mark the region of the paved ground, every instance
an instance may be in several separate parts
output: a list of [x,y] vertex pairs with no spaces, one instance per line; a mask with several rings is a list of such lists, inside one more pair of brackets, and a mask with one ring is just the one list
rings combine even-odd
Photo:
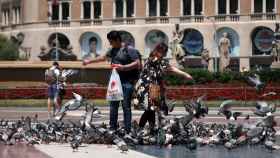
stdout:
[[[139,157],[144,158],[161,157],[165,158],[186,157],[196,157],[198,158],[207,156],[210,158],[220,158],[224,157],[233,158],[242,157],[242,153],[246,153],[247,156],[252,157],[270,157],[275,158],[280,155],[278,151],[276,154],[268,154],[265,149],[261,148],[261,150],[257,149],[252,149],[248,151],[245,149],[238,150],[239,154],[235,155],[234,152],[225,153],[223,148],[213,150],[213,148],[209,147],[199,149],[194,152],[187,151],[184,147],[163,148],[153,147],[140,147],[135,150],[131,150],[127,153],[121,153],[115,146],[97,145],[86,145],[80,148],[78,152],[73,152],[69,145],[70,144],[62,144],[38,145],[34,147],[19,144],[15,146],[5,146],[0,144],[0,158],[72,158],[90,158],[98,156],[98,157],[107,158],[111,157],[118,158],[124,158],[122,157],[131,158],[135,158]],[[38,113],[40,120],[46,120],[48,117],[46,108],[5,108],[1,107],[0,110],[0,119],[12,119],[10,120],[18,119],[22,116],[33,116]],[[201,121],[208,122],[219,122],[223,123],[226,122],[224,117],[215,115],[217,114],[217,108],[211,108],[209,115],[205,118],[201,119]],[[100,107],[101,113],[101,117],[95,118],[92,120],[96,123],[101,123],[103,122],[108,123],[108,118],[109,114],[108,107]],[[249,115],[251,115],[250,123],[256,121],[259,117],[254,116],[250,109],[246,108],[242,108],[234,108],[235,111],[241,111],[244,115],[239,120],[240,122],[244,122],[244,116]],[[78,120],[83,113],[83,110],[79,110],[77,111],[69,112],[65,119]],[[185,114],[184,109],[177,107],[175,111],[171,113],[169,117],[179,116]],[[138,120],[143,112],[134,110],[133,111],[133,119]],[[276,111],[276,121],[279,123],[277,128],[280,132],[280,111]],[[119,119],[122,120],[122,112],[120,109],[119,114]],[[209,153],[210,155],[206,154]],[[258,153],[260,154],[253,154]]]

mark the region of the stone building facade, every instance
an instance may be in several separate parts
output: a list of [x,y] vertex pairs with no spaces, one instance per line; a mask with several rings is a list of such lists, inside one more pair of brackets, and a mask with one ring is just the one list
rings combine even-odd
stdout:
[[[175,30],[175,24],[179,24],[181,29],[184,33],[182,43],[190,62],[200,59],[200,54],[203,49],[208,49],[211,57],[216,57],[218,53],[217,42],[224,32],[228,32],[231,43],[231,55],[235,60],[239,70],[244,68],[249,69],[257,64],[269,65],[269,62],[264,62],[268,57],[272,48],[273,33],[275,29],[275,23],[280,20],[280,2],[277,0],[0,0],[0,10],[1,16],[0,20],[1,28],[1,33],[7,36],[14,36],[20,33],[24,34],[24,42],[21,44],[25,51],[31,55],[30,61],[40,60],[38,57],[43,48],[49,50],[57,38],[59,42],[59,46],[74,53],[80,59],[92,53],[100,54],[104,53],[109,46],[106,35],[110,30],[121,30],[125,42],[135,47],[140,50],[145,58],[156,43],[162,41],[168,43],[172,40],[173,31]],[[211,59],[209,69],[214,69],[213,61]]]

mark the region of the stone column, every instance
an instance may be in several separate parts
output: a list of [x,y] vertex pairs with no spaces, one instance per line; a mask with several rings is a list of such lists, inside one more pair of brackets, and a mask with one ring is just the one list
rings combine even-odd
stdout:
[[156,2],[157,8],[157,15],[155,16],[160,16],[160,0],[157,0],[157,4]]
[[146,0],[146,17],[150,16],[149,15],[149,0]]
[[63,2],[59,1],[59,21],[62,21],[62,3]]
[[229,15],[230,13],[230,0],[226,0],[226,14]]
[[116,0],[114,0],[113,3],[113,18],[116,18]]
[[16,8],[13,8],[12,11],[12,24],[16,24]]
[[277,13],[278,0],[274,0],[274,13]]
[[215,0],[215,14],[218,15],[219,14],[218,9],[218,0]]
[[82,0],[81,2],[80,5],[81,3],[80,15],[80,19],[83,20],[84,18],[84,4]]
[[90,19],[93,20],[94,18],[94,1],[91,1],[91,10]]
[[138,0],[134,0],[134,4],[133,15],[132,17],[136,17],[136,13],[137,3],[136,1]]
[[191,16],[194,16],[195,14],[195,3],[194,2],[196,1],[192,0],[191,1]]
[[264,15],[262,17],[265,21],[266,17],[266,0],[262,0],[263,7],[262,5],[263,9],[262,7],[262,14]]
[[184,4],[183,0],[180,0],[180,15],[183,16],[184,16]]
[[72,1],[67,2],[69,3],[69,15],[68,20],[71,21],[72,17]]
[[255,10],[254,7],[254,0],[251,0],[251,14],[252,14],[256,13],[253,11]]
[[167,0],[167,9],[166,16],[169,16],[170,12],[170,0]]
[[200,14],[204,15],[205,13],[205,0],[202,0],[202,13]]
[[52,19],[52,11],[53,13],[52,8],[52,1],[48,1],[48,11],[49,15],[48,20],[51,21]]
[[266,14],[266,0],[262,0],[262,5],[263,9],[262,7],[262,13],[265,14]]
[[20,22],[20,8],[17,8],[17,24],[21,23]]
[[3,11],[2,14],[2,26],[6,25],[5,24],[5,11]]
[[127,16],[127,5],[126,0],[123,0],[123,18],[126,18]]
[[238,0],[238,7],[237,14],[240,14],[241,5],[240,4],[240,0]]

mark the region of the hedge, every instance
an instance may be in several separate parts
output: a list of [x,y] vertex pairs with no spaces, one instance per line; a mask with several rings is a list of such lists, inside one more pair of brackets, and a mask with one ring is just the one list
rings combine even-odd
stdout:
[[222,73],[218,72],[209,72],[208,70],[202,69],[186,69],[182,70],[190,74],[194,79],[194,81],[188,81],[181,77],[173,74],[168,74],[170,75],[165,76],[165,80],[167,84],[167,85],[174,86],[186,85],[201,84],[205,84],[214,82],[217,83],[245,83],[246,81],[246,77],[250,75],[256,74],[260,75],[261,80],[264,82],[280,83],[280,69],[272,69],[254,70],[247,72],[239,72],[227,71]]

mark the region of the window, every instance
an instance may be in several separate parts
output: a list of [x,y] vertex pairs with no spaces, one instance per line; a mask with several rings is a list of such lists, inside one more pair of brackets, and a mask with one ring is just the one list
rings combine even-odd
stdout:
[[263,4],[262,0],[254,0],[254,13],[262,13],[263,5]]
[[101,1],[94,1],[94,17],[95,19],[99,19],[101,15],[101,10],[102,6],[101,5]]
[[191,15],[191,0],[183,0],[183,15]]
[[91,17],[91,2],[87,1],[83,3],[84,11],[83,9],[84,13],[83,12],[84,15],[84,17],[83,15],[84,19],[90,19]]
[[238,13],[239,7],[238,0],[230,0],[230,14],[238,14],[239,12]]
[[134,0],[128,0],[126,1],[127,5],[126,4],[127,8],[127,12],[126,10],[127,14],[127,17],[133,17],[134,15]]
[[266,12],[269,13],[273,13],[275,8],[275,0],[266,0]]
[[226,0],[218,0],[218,14],[226,14],[227,13],[226,8],[227,8],[226,5]]
[[168,12],[168,0],[160,0],[160,16],[167,16]]
[[157,16],[157,1],[155,0],[149,0],[149,16]]
[[201,0],[196,0],[195,3],[195,15],[201,15],[203,11],[203,1]]
[[52,20],[59,20],[59,5],[53,4],[52,7]]
[[121,0],[117,0],[115,1],[116,13],[116,17],[123,17],[123,1]]
[[62,20],[70,20],[69,17],[69,3],[62,3]]

